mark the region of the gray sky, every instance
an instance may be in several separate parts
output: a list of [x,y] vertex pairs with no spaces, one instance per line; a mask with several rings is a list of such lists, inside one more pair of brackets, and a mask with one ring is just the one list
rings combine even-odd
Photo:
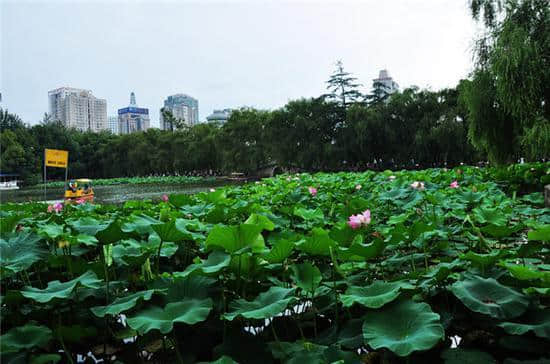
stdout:
[[47,91],[62,86],[90,89],[96,97],[107,99],[107,115],[116,115],[116,109],[129,105],[129,92],[135,91],[138,105],[150,109],[151,125],[158,127],[159,109],[167,95],[184,92],[199,100],[200,120],[204,120],[214,109],[245,106],[269,109],[280,107],[293,98],[317,96],[325,92],[325,82],[332,71],[336,60],[341,59],[347,71],[352,72],[368,90],[379,70],[386,67],[402,88],[413,85],[435,89],[455,86],[458,80],[466,77],[472,68],[471,51],[476,28],[467,10],[467,0],[381,0],[343,2],[313,1],[292,2],[258,1],[58,1],[0,0],[1,75],[2,107],[19,115],[26,122],[37,123],[47,110]]

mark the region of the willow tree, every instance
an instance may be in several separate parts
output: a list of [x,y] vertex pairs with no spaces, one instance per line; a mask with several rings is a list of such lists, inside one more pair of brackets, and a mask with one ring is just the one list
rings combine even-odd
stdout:
[[476,148],[487,153],[491,161],[500,164],[510,162],[522,155],[535,159],[550,156],[550,6],[547,0],[471,0],[470,5],[473,17],[484,24],[484,31],[477,41],[476,54],[476,65],[472,79],[461,86],[462,96],[469,113],[469,137]]

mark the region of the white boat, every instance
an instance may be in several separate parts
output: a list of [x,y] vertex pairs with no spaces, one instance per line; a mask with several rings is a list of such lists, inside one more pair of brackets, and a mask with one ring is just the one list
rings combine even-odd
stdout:
[[0,190],[15,190],[19,189],[19,186],[17,185],[18,181],[19,180],[15,179],[18,175],[14,174],[4,174],[0,173]]

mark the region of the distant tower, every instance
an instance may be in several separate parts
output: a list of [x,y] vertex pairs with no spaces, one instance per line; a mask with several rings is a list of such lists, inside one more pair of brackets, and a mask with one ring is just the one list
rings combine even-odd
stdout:
[[130,99],[130,106],[136,106],[135,92],[131,92]]

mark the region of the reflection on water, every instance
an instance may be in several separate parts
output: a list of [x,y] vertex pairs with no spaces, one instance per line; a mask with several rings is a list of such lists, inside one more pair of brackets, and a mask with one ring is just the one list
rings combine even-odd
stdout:
[[[167,184],[131,184],[104,186],[94,186],[95,197],[95,201],[99,203],[110,204],[120,203],[129,200],[160,199],[163,194],[182,193],[195,193],[205,191],[213,187],[236,183],[231,183],[220,181],[207,184],[195,185]],[[64,190],[62,187],[52,188],[47,188],[44,194],[44,188],[34,187],[17,190],[0,191],[0,203],[13,202],[48,201],[63,199]]]

